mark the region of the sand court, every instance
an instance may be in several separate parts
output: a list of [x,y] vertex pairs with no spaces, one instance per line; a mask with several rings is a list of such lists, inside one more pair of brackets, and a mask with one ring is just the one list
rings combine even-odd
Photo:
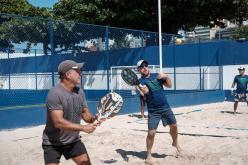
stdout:
[[[179,142],[183,150],[182,156],[178,156],[174,147],[171,146],[172,141],[170,136],[168,127],[163,127],[161,122],[155,138],[155,142],[153,148],[153,164],[163,165],[166,164],[185,165],[190,164],[201,165],[211,165],[220,164],[231,165],[235,164],[240,165],[248,165],[248,106],[244,103],[240,103],[236,115],[231,114],[233,103],[229,102],[207,104],[177,108],[173,108],[178,123],[179,133]],[[93,165],[97,165],[112,164],[121,165],[132,164],[130,165],[144,164],[146,156],[146,148],[145,141],[147,133],[147,118],[140,119],[139,113],[135,114],[120,115],[108,120],[98,127],[94,133],[90,134],[81,133],[82,140],[86,146]],[[41,147],[41,137],[44,125],[41,126],[11,130],[0,131],[0,165],[14,165],[18,164],[25,165],[40,165],[44,164],[43,159],[43,151]],[[66,165],[75,164],[70,160],[66,161],[62,156],[61,164]]]

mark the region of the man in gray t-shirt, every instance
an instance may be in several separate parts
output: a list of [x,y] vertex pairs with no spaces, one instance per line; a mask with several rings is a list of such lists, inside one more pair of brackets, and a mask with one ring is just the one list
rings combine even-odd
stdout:
[[[50,90],[47,96],[46,104],[47,112],[47,119],[45,128],[43,132],[43,140],[42,145],[44,152],[44,156],[45,164],[59,164],[62,154],[67,159],[73,159],[74,162],[78,164],[84,164],[91,165],[90,160],[86,149],[84,145],[80,140],[79,131],[82,131],[87,133],[91,133],[95,130],[97,125],[101,123],[95,122],[95,118],[89,111],[86,101],[84,92],[76,86],[80,83],[80,70],[84,63],[77,63],[70,60],[66,60],[59,64],[58,68],[58,72],[61,80],[61,82]],[[90,124],[85,125],[81,125],[80,122],[81,119]]]

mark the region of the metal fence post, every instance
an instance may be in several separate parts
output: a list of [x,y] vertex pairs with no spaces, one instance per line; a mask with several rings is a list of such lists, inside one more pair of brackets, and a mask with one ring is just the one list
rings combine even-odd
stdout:
[[177,89],[176,84],[176,59],[175,54],[176,56],[175,49],[175,37],[173,34],[173,49],[172,53],[174,64],[173,68],[174,66],[174,91]]
[[110,70],[110,65],[109,58],[110,60],[109,55],[109,26],[106,26],[105,33],[105,51],[107,63],[107,90],[110,91],[110,84],[109,86],[110,81],[110,77],[109,73],[110,75],[109,68]]
[[51,61],[52,65],[51,64],[52,68],[51,69],[52,73],[52,86],[56,85],[55,84],[55,78],[54,69],[54,65],[53,65],[55,61],[53,60],[55,60],[54,53],[54,41],[53,26],[53,21],[51,17],[49,21],[50,36],[51,53],[52,59],[52,63]]
[[37,59],[36,48],[35,51],[35,87],[37,92],[37,85],[38,87],[37,82],[38,82],[37,79]]
[[[202,81],[203,79],[202,84],[202,88],[200,89],[204,90],[205,82],[204,83],[205,77],[205,71],[203,67],[202,72]],[[207,71],[207,70],[206,69],[206,71]],[[208,84],[207,83],[207,85],[208,85]]]
[[218,58],[219,72],[219,90],[223,90],[223,71],[222,56],[222,42],[223,41],[219,40],[219,49]]
[[221,38],[221,30],[219,26],[218,31],[218,40],[222,39]]
[[144,47],[144,32],[145,31],[141,30],[141,47]]
[[201,71],[202,73],[201,64],[201,47],[200,38],[198,38],[198,52],[199,66],[199,71],[200,85],[200,90],[202,90],[202,87],[204,90],[204,86],[203,88],[202,85],[202,78]]
[[9,76],[8,74],[9,80],[8,82],[9,86],[9,91],[11,88],[11,70],[10,65],[11,67],[10,62],[10,60],[9,49],[7,49],[8,56],[9,70]]

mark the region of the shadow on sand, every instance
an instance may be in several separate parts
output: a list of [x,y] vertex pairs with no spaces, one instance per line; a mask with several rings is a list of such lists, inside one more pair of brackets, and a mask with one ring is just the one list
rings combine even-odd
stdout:
[[[192,136],[203,137],[201,136],[210,137],[227,138],[231,138],[240,139],[240,137],[232,136],[219,135],[205,134],[201,134],[187,133],[178,133],[179,135]],[[145,130],[131,129],[134,131],[138,131],[147,132],[147,130]],[[159,131],[155,132],[158,133],[164,133],[168,134],[171,132]]]
[[[222,113],[228,113],[233,115],[235,113],[232,111],[219,111]],[[237,113],[235,114],[248,114],[248,113],[235,112]]]
[[[139,119],[143,118],[142,115],[138,114],[130,114],[127,116],[132,117],[139,118]],[[147,118],[149,116],[145,115],[144,114],[144,118]]]
[[[141,152],[133,151],[128,151],[121,149],[116,149],[116,152],[120,154],[122,156],[123,160],[127,162],[129,161],[129,157],[127,156],[134,156],[144,160],[146,159],[146,156],[147,152],[145,151],[139,151]],[[168,156],[176,157],[174,155],[170,155],[162,154],[154,153],[151,155],[155,158],[164,158]]]

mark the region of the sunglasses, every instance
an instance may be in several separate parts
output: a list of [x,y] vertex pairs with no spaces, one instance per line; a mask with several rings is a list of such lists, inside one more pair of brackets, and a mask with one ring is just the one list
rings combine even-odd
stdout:
[[142,64],[142,65],[137,68],[139,69],[143,69],[144,67],[148,67],[148,64]]
[[75,71],[79,74],[81,74],[81,70],[79,69],[70,69]]

